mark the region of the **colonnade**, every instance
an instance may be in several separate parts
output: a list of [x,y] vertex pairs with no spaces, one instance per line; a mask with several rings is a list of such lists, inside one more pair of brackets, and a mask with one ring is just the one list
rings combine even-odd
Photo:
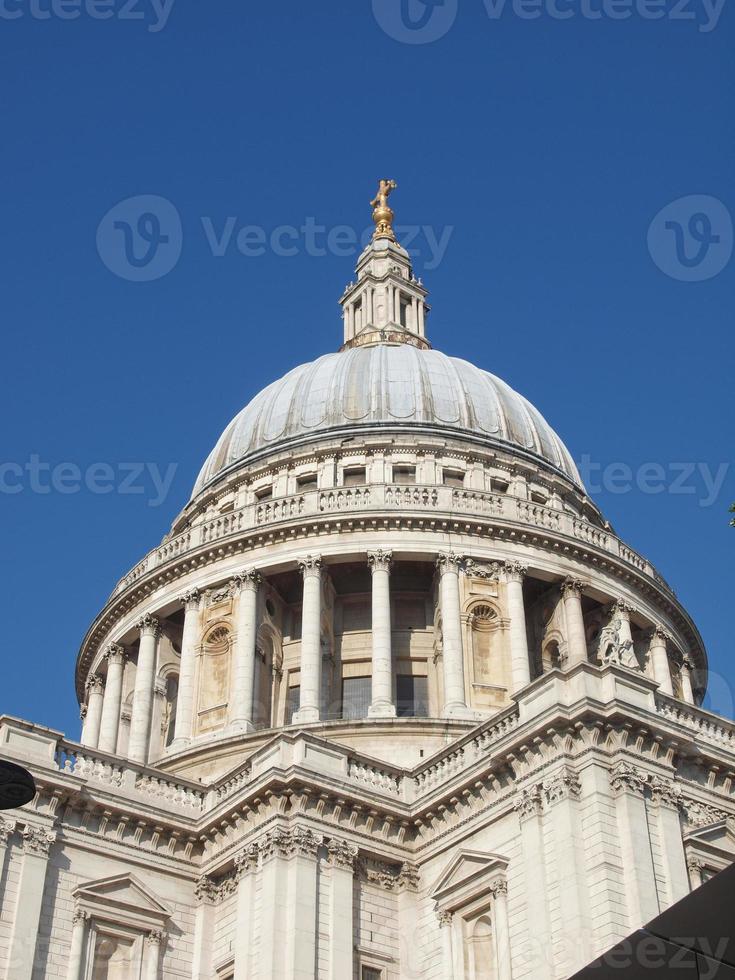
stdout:
[[[263,581],[258,570],[248,569],[233,578],[229,586],[235,602],[230,702],[228,731],[253,732],[258,620],[258,594]],[[448,718],[475,717],[467,699],[460,577],[466,564],[464,557],[450,552],[436,556],[441,627],[441,645],[444,695],[441,716]],[[292,720],[294,724],[318,722],[322,716],[322,641],[323,561],[320,555],[308,555],[297,563],[303,582],[299,703]],[[391,600],[392,552],[378,549],[365,555],[372,575],[372,687],[368,718],[395,718],[397,711],[394,690],[395,663],[392,647]],[[105,652],[106,680],[96,673],[88,679],[86,711],[82,743],[114,754],[117,749],[126,655],[124,648],[115,643]],[[156,616],[146,615],[136,624],[140,635],[127,757],[133,762],[148,763],[161,628]],[[179,597],[184,610],[178,697],[172,751],[183,749],[191,740],[195,731],[197,661],[201,641],[200,608],[202,597],[196,588]],[[528,569],[516,561],[496,566],[505,588],[509,638],[512,694],[531,683],[531,663],[527,638],[523,583]],[[569,577],[560,583],[566,629],[566,670],[588,660],[582,601],[584,583]],[[674,694],[667,645],[672,640],[660,626],[652,629],[649,656],[653,675],[663,694]],[[682,673],[683,699],[694,704],[690,665],[686,660]],[[617,608],[622,611],[622,628],[630,633],[629,608],[618,601]]]

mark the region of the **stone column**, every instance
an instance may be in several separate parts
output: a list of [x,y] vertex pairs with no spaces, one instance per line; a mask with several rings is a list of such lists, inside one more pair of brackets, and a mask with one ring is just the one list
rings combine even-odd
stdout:
[[353,910],[353,885],[354,867],[358,852],[357,847],[345,841],[333,838],[326,843],[329,855],[330,877],[329,906],[328,911],[329,935],[328,980],[342,980],[353,976],[353,953],[354,933]]
[[592,926],[590,914],[590,902],[582,834],[582,824],[579,811],[582,788],[576,772],[565,766],[543,782],[544,820],[550,822],[555,858],[556,874],[563,911],[562,921],[552,937],[563,942],[563,976],[571,976],[588,964],[593,957]]
[[98,674],[93,674],[88,678],[85,688],[87,694],[86,713],[82,737],[82,744],[91,748],[97,748],[99,744],[101,720],[102,718],[104,685],[102,677]]
[[587,648],[581,599],[583,587],[583,583],[572,578],[566,578],[561,587],[564,604],[567,634],[567,646],[568,650],[567,669],[588,661]]
[[234,644],[233,683],[233,701],[230,725],[231,729],[249,732],[253,731],[256,656],[258,592],[261,582],[261,577],[257,571],[252,569],[244,571],[234,579],[235,591],[238,597],[236,620],[236,632]]
[[156,930],[152,930],[147,933],[145,937],[145,950],[143,966],[142,980],[159,980],[160,964],[162,949],[165,939],[165,935],[162,931]]
[[689,704],[694,705],[695,701],[692,678],[694,667],[693,663],[685,657],[682,664],[681,672],[682,690],[683,700]]
[[[192,957],[192,980],[210,980],[213,970],[212,966],[216,917],[215,903],[217,899],[217,888],[212,879],[205,875],[199,878],[195,887],[195,896],[197,900]],[[238,964],[235,962],[235,976],[237,977]]]
[[101,751],[115,753],[117,750],[125,665],[127,657],[124,649],[120,645],[112,644],[104,655],[107,663],[107,680],[106,680],[98,746]]
[[553,950],[551,939],[551,928],[547,900],[548,892],[546,866],[546,849],[542,822],[543,796],[540,785],[536,784],[523,789],[515,805],[521,827],[521,845],[525,874],[527,901],[527,931],[528,945],[522,957],[529,966],[528,975],[539,980],[550,980],[554,975]]
[[507,896],[507,882],[503,879],[496,879],[490,883],[490,891],[493,896],[492,913],[498,970],[498,980],[512,980],[512,963]]
[[254,913],[255,880],[258,858],[258,846],[251,843],[239,853],[235,859],[237,886],[236,919],[234,947],[234,980],[248,980],[252,975],[250,956],[252,949]]
[[372,694],[368,717],[375,718],[396,717],[396,707],[393,700],[393,678],[390,580],[391,552],[379,550],[367,554],[372,577]]
[[506,587],[508,616],[510,621],[510,634],[512,689],[509,693],[513,694],[528,685],[531,679],[523,591],[523,582],[528,568],[517,562],[508,562],[503,565]]
[[195,690],[197,658],[200,641],[200,626],[199,613],[201,594],[198,589],[192,589],[179,597],[179,602],[184,606],[185,614],[182,638],[179,683],[176,707],[176,715],[173,740],[169,750],[173,752],[183,749],[192,740],[194,729]]
[[657,626],[653,628],[650,643],[649,654],[652,662],[654,679],[658,682],[660,693],[673,697],[673,686],[667,650],[667,643],[672,639],[662,627]]
[[621,860],[626,886],[626,903],[629,913],[629,926],[631,932],[655,918],[662,910],[659,906],[645,797],[645,790],[648,780],[647,774],[626,762],[618,762],[610,772],[610,786],[614,797],[619,833]]
[[418,892],[420,880],[420,874],[418,866],[410,862],[404,862],[397,878],[398,931],[400,975],[415,980],[421,976],[424,963],[424,947],[419,922]]
[[321,594],[322,588],[321,575],[322,561],[321,556],[309,556],[297,563],[303,577],[302,631],[301,642],[300,697],[299,709],[293,716],[293,724],[315,722],[320,720],[322,663],[321,644]]
[[703,876],[704,866],[703,862],[695,858],[690,858],[687,863],[687,868],[689,875],[690,886],[692,891],[703,884]]
[[158,640],[161,632],[158,619],[147,614],[137,625],[141,633],[135,682],[128,753],[128,757],[134,762],[146,764],[148,760],[154,698],[154,688],[157,664]]
[[318,913],[318,868],[317,853],[323,839],[309,829],[297,826],[291,831],[292,851],[288,869],[289,887],[288,941],[286,948],[286,960],[284,977],[288,980],[313,980],[316,960],[317,938],[319,932]]
[[660,776],[653,776],[650,783],[651,797],[655,815],[658,819],[659,835],[663,856],[667,871],[668,904],[672,905],[687,895],[690,891],[680,818],[681,790],[677,784]]
[[71,938],[67,976],[67,980],[82,980],[82,972],[87,925],[89,918],[89,913],[82,909],[77,908],[73,914]]
[[33,973],[36,947],[50,846],[56,839],[56,834],[46,828],[27,825],[22,833],[23,859],[18,885],[16,903],[7,964],[6,980],[31,980]]
[[440,574],[440,603],[442,620],[444,691],[443,716],[448,717],[466,717],[468,713],[465,690],[464,659],[462,640],[459,576],[463,558],[453,553],[438,555],[437,564]]
[[453,927],[453,913],[446,911],[438,913],[438,919],[440,935],[442,964],[442,969],[440,974],[444,980],[455,980],[454,957],[452,937]]

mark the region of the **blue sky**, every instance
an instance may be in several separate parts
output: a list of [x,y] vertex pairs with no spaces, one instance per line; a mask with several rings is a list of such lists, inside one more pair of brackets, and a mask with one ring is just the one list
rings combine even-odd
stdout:
[[[653,21],[643,0],[530,0],[504,6],[472,0],[428,10],[416,0],[338,0],[255,3],[174,1],[171,8],[82,0],[4,0],[0,5],[0,75],[3,91],[3,174],[0,196],[3,357],[0,519],[4,616],[2,710],[78,734],[72,667],[80,640],[119,577],[162,537],[190,492],[200,465],[226,423],[265,383],[341,343],[337,298],[352,274],[355,254],[315,227],[365,229],[377,176],[393,176],[401,184],[393,199],[400,224],[420,227],[416,268],[431,291],[430,338],[435,346],[495,372],[533,401],[565,439],[576,459],[604,469],[607,487],[594,497],[623,538],[659,566],[701,628],[719,682],[718,707],[726,709],[732,680],[732,544],[726,508],[735,495],[732,467],[732,259],[733,11],[691,1]],[[169,234],[155,278],[145,279],[144,252],[114,254],[134,206],[117,204],[144,195],[163,197],[173,208],[138,229],[153,242]],[[76,472],[88,477],[92,464],[103,464],[88,482],[120,485],[130,463],[146,467],[140,493],[74,491]],[[163,503],[150,476],[176,471]],[[432,236],[449,243],[444,251],[429,247]]]

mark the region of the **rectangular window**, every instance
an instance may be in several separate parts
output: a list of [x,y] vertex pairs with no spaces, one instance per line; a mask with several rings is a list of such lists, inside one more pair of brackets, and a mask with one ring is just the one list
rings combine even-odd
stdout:
[[317,474],[307,474],[297,477],[297,487],[299,491],[311,490],[317,488]]
[[300,699],[300,686],[288,687],[285,724],[288,725],[292,724],[293,715],[298,711]]
[[400,465],[393,467],[393,483],[404,485],[411,484],[415,484],[416,480],[416,466]]
[[397,717],[427,717],[429,713],[428,708],[428,677],[405,675],[397,675]]
[[535,491],[530,493],[531,500],[535,503],[542,505],[546,504],[548,498],[543,494]]
[[384,974],[382,969],[370,966],[363,965],[361,969],[361,980],[384,980]]
[[366,467],[351,467],[345,469],[343,473],[343,484],[345,487],[356,486],[361,486],[366,484]]
[[463,471],[459,470],[445,469],[443,471],[443,485],[458,488],[464,488],[465,476]]
[[361,719],[367,717],[371,699],[371,677],[366,677],[343,678],[342,697],[342,718],[347,719]]
[[509,487],[509,483],[505,480],[498,478],[491,478],[491,487],[492,491],[499,493],[506,493]]
[[258,501],[266,500],[272,498],[273,494],[273,486],[268,486],[255,491],[255,496]]
[[401,297],[400,304],[400,318],[399,323],[405,328],[407,328],[408,322],[408,303]]

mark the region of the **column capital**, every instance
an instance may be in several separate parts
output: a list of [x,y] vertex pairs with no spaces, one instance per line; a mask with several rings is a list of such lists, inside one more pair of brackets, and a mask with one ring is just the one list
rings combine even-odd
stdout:
[[355,864],[358,854],[358,850],[357,846],[338,838],[331,838],[325,843],[329,854],[329,862],[330,866],[342,870],[354,871]]
[[440,927],[451,927],[453,919],[453,914],[451,911],[443,910],[437,910],[437,916],[438,922]]
[[197,588],[192,588],[177,597],[177,601],[184,607],[186,611],[194,610],[198,610],[201,601],[202,595],[201,591]]
[[661,646],[665,647],[672,642],[673,639],[671,635],[666,629],[659,625],[654,625],[649,632],[651,646]]
[[15,830],[15,821],[3,819],[0,818],[0,847],[4,847],[7,843],[8,839]]
[[297,561],[297,566],[299,570],[304,578],[313,577],[321,577],[322,563],[322,555],[308,555]]
[[146,942],[148,946],[160,947],[165,942],[166,935],[163,930],[151,930],[146,933]]
[[690,872],[702,874],[700,873],[705,869],[705,865],[703,861],[696,857],[690,857],[687,861],[687,867]]
[[495,899],[502,895],[507,895],[508,889],[508,884],[506,879],[504,877],[493,879],[489,884],[489,890]]
[[85,683],[85,691],[88,698],[91,693],[102,693],[104,689],[104,682],[103,677],[99,674],[95,673],[90,675],[89,675]]
[[369,566],[372,573],[376,571],[389,571],[392,563],[392,551],[377,549],[376,551],[368,551],[367,556]]
[[72,924],[74,925],[88,922],[91,918],[89,911],[80,907],[77,905],[74,910],[72,918]]
[[672,779],[668,779],[654,774],[650,781],[651,796],[654,802],[678,810],[682,801],[682,788]]
[[619,761],[610,772],[610,786],[614,793],[619,794],[626,791],[642,796],[649,781],[648,774],[627,762]]
[[243,877],[257,869],[259,849],[257,843],[251,843],[246,846],[236,855],[235,860],[236,877],[238,881]]
[[136,627],[144,637],[145,635],[159,637],[161,633],[161,627],[158,618],[149,614],[146,614],[137,621]]
[[124,665],[127,658],[126,650],[120,645],[112,643],[108,646],[102,659],[110,666],[111,664]]
[[581,598],[585,584],[580,580],[573,577],[567,577],[561,582],[560,587],[561,593],[563,598],[572,597]]
[[695,665],[688,657],[683,657],[681,665],[682,669],[686,670],[692,674],[696,669]]
[[568,767],[564,767],[560,772],[544,781],[543,786],[543,793],[547,804],[551,805],[562,799],[571,799],[578,800],[581,796],[582,787],[577,773]]
[[438,554],[435,563],[441,574],[453,573],[458,574],[463,567],[466,561],[465,556],[450,552],[445,553],[443,552]]
[[396,882],[398,889],[402,891],[407,891],[418,892],[420,881],[420,871],[418,866],[411,862],[404,862],[401,866]]
[[247,590],[248,591],[257,592],[262,583],[262,578],[259,572],[253,568],[247,568],[236,574],[231,580],[234,594]]
[[523,789],[514,804],[514,809],[518,815],[521,823],[535,816],[540,816],[543,809],[543,797],[540,785],[533,785]]
[[57,840],[57,834],[42,827],[35,827],[31,825],[27,825],[22,832],[22,844],[24,853],[47,857],[51,846]]
[[522,583],[528,572],[528,567],[518,561],[508,561],[502,563],[500,567],[503,573],[506,582]]
[[610,615],[614,615],[617,613],[626,618],[629,618],[631,614],[635,612],[635,608],[622,598],[617,598],[609,603],[608,608]]
[[202,875],[197,880],[194,891],[197,901],[201,903],[205,902],[215,903],[218,896],[218,887],[214,879],[207,875]]

